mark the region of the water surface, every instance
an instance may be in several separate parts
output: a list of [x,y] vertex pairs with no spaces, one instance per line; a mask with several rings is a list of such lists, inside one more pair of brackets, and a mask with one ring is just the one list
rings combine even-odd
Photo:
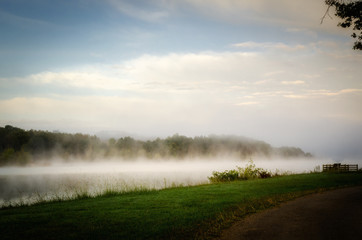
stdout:
[[[173,161],[108,161],[67,163],[55,162],[47,166],[4,167],[0,168],[0,207],[12,205],[32,204],[41,201],[48,201],[56,199],[70,199],[82,194],[86,194],[91,196],[95,196],[110,190],[112,191],[125,192],[143,189],[160,189],[177,186],[190,186],[208,183],[208,176],[211,176],[213,171],[221,171],[233,169],[237,166],[244,167],[248,162],[247,160],[223,159],[215,159],[201,160],[191,159],[193,160]],[[260,160],[253,161],[255,165],[273,172],[284,173],[284,172],[295,173],[307,172],[317,170],[320,165],[329,162],[325,160],[307,160],[303,159],[295,160]]]

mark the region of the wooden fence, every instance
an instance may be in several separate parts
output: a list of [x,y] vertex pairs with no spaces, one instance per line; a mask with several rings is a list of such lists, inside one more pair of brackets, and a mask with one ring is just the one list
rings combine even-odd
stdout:
[[323,165],[323,172],[353,172],[358,171],[358,164],[342,164],[339,163],[335,164],[327,164]]

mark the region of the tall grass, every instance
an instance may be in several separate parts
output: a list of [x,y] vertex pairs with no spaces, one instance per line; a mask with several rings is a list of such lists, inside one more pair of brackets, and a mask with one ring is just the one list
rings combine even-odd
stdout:
[[[195,185],[195,184],[176,183],[163,178],[162,183],[153,186],[149,185],[123,181],[115,181],[115,183],[105,182],[103,184],[94,186],[89,186],[86,184],[78,183],[72,186],[66,186],[53,190],[53,191],[41,193],[37,191],[31,194],[25,194],[18,197],[6,200],[4,199],[0,199],[0,208],[28,206],[46,203],[55,202],[77,200],[100,197],[104,197],[119,196],[125,194],[131,194],[148,192],[171,188],[188,187]],[[203,184],[207,184],[206,180]]]

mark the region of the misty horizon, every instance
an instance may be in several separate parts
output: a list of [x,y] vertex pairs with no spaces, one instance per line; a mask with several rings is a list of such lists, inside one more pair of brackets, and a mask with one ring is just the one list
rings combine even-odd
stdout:
[[[111,130],[89,131],[79,131],[75,130],[71,131],[62,131],[58,129],[52,129],[40,128],[36,129],[32,128],[24,128],[24,130],[44,131],[54,133],[79,134],[94,136],[98,137],[102,141],[107,141],[112,138],[117,139],[126,137],[130,137],[136,140],[146,141],[161,138],[165,139],[172,136],[177,135],[184,136],[189,138],[202,137],[231,138],[248,139],[254,141],[260,141],[265,142],[276,148],[281,147],[295,147],[300,148],[304,151],[310,153],[315,157],[320,158],[329,158],[332,162],[351,161],[359,161],[362,157],[358,156],[361,149],[355,148],[355,144],[357,144],[357,147],[360,142],[355,142],[350,144],[349,148],[343,145],[339,146],[332,146],[327,149],[315,148],[316,147],[303,148],[303,146],[297,145],[292,145],[290,142],[292,141],[281,142],[277,141],[277,144],[273,144],[273,138],[269,139],[257,138],[241,134],[232,134],[234,133],[226,134],[220,134],[212,133],[196,135],[188,134],[183,134],[179,132],[174,132],[169,135],[165,134],[161,134],[157,135],[153,134],[147,135],[148,134],[134,133],[129,131]],[[346,139],[344,144],[349,143],[353,139]],[[322,143],[312,142],[317,146]],[[18,125],[13,127],[19,127]]]
[[0,166],[15,165],[24,165],[40,163],[46,164],[51,162],[55,159],[61,159],[66,162],[72,162],[74,159],[88,161],[98,161],[98,159],[109,159],[130,160],[145,159],[156,160],[175,159],[179,160],[204,158],[205,159],[220,159],[224,158],[247,159],[258,158],[273,159],[312,158],[313,155],[299,148],[290,146],[274,147],[266,142],[245,137],[212,135],[207,137],[199,136],[192,138],[177,134],[164,138],[156,138],[152,140],[138,140],[128,136],[119,138],[110,138],[106,140],[102,140],[96,136],[86,135],[78,133],[74,134],[33,130],[26,130],[8,125],[4,127],[0,127]]

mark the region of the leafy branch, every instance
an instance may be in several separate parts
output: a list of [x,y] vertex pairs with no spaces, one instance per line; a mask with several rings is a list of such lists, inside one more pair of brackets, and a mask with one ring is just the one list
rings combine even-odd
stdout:
[[339,17],[342,21],[338,23],[338,26],[344,28],[349,28],[351,27],[354,31],[351,36],[353,38],[356,40],[353,47],[354,50],[362,50],[362,0],[325,0],[325,2],[328,7],[326,11],[321,20],[321,25],[327,16],[331,17],[329,13],[331,7],[335,7],[335,16]]

